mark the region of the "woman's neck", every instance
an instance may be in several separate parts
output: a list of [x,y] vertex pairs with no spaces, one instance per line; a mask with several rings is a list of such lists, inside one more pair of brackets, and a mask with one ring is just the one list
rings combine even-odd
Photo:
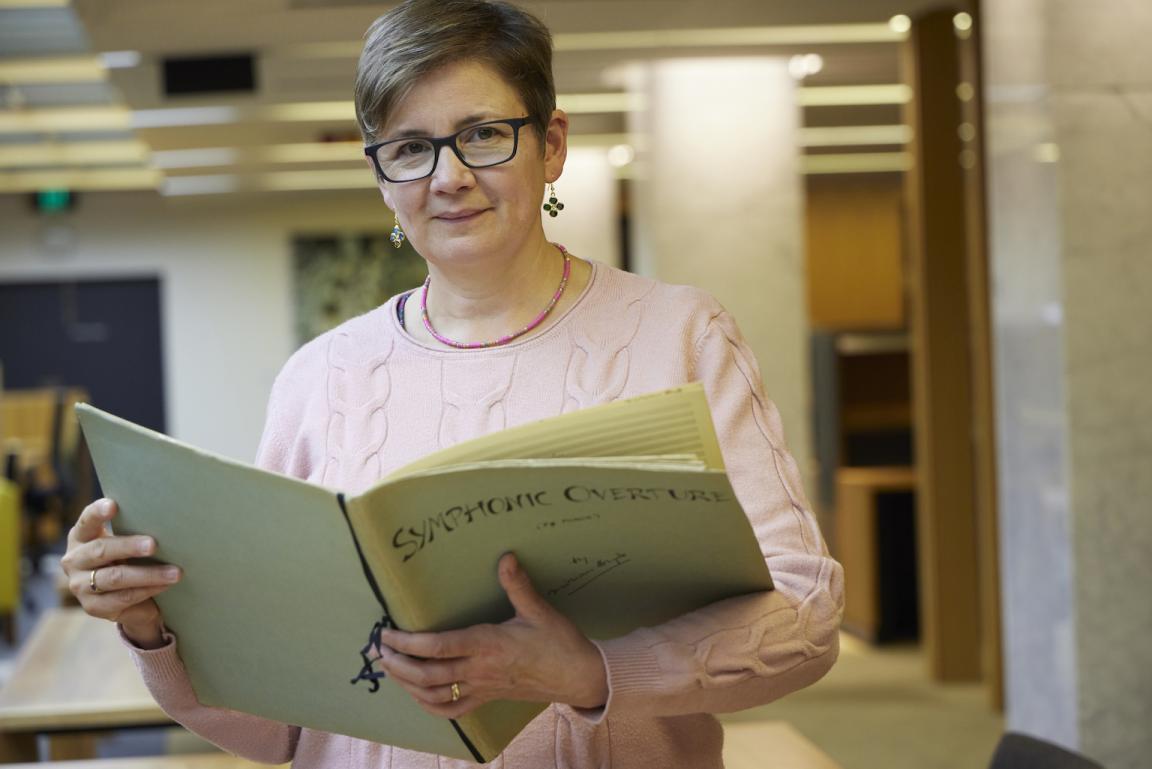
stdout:
[[[530,323],[546,306],[556,291],[563,273],[564,261],[562,251],[541,236],[535,244],[515,255],[459,264],[429,262],[428,307],[429,320],[440,335],[459,342],[482,342],[498,339]],[[586,264],[582,270],[575,269],[563,296],[553,311],[553,315],[562,311],[587,283]],[[410,334],[429,344],[445,347],[428,332],[413,313],[408,315],[407,328]],[[546,320],[536,331],[550,324]],[[419,301],[420,291],[413,298]]]

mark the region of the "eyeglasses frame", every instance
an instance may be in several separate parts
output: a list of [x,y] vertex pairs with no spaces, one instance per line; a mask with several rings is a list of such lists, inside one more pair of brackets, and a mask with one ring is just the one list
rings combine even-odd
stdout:
[[[469,125],[450,135],[442,137],[405,137],[371,145],[364,148],[364,154],[372,159],[379,177],[391,183],[398,184],[426,179],[434,174],[438,164],[441,149],[445,147],[450,148],[463,165],[471,169],[480,169],[493,167],[513,160],[518,152],[519,132],[522,127],[533,122],[532,117],[491,120]],[[514,141],[512,151],[508,158],[499,162],[477,165],[468,162],[455,142],[462,133],[492,124],[505,124],[512,127]],[[427,174],[412,179],[398,180],[391,179],[384,173],[382,165],[377,156],[379,149],[390,144],[413,141],[426,141],[432,145],[434,153],[433,165]]]

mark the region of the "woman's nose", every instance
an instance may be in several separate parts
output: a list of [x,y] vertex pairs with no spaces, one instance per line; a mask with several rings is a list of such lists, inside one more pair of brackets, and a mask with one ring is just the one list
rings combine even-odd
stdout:
[[434,190],[445,192],[456,192],[462,189],[467,189],[475,183],[475,178],[472,170],[464,164],[451,147],[443,146],[438,149],[439,155],[436,162],[436,166],[432,175],[431,183]]

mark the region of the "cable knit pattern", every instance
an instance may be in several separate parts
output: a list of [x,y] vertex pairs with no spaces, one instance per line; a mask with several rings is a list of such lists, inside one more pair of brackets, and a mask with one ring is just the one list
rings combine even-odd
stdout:
[[[776,584],[776,591],[721,601],[668,622],[597,644],[607,666],[610,694],[605,707],[588,711],[555,704],[538,716],[491,766],[512,769],[651,769],[720,769],[722,731],[713,714],[765,703],[817,681],[835,661],[842,600],[842,570],[829,556],[804,497],[796,464],[784,446],[778,412],[763,392],[758,367],[729,314],[713,298],[696,289],[662,284],[595,264],[591,282],[575,305],[539,334],[500,348],[471,351],[433,349],[417,343],[398,326],[394,300],[305,345],[287,362],[272,391],[258,465],[356,494],[392,470],[441,447],[497,430],[571,410],[698,380],[704,384],[732,484],[752,524]],[[173,718],[226,749],[258,761],[292,761],[296,768],[464,769],[472,764],[282,724],[198,704],[179,658],[176,638],[158,650],[132,650],[151,692]]]
[[379,455],[388,435],[387,404],[391,391],[391,381],[387,364],[394,347],[393,339],[383,338],[380,349],[369,351],[357,347],[357,336],[349,331],[331,334],[328,343],[328,373],[327,382],[329,415],[327,433],[326,463],[323,478],[324,485],[339,485],[343,470],[358,475],[382,476]]
[[616,316],[608,315],[589,319],[584,323],[572,326],[570,331],[573,341],[573,348],[568,364],[565,411],[579,410],[595,404],[616,400],[626,385],[631,362],[630,347],[641,324],[644,307],[643,298],[656,284],[636,287],[646,289],[640,294],[624,302],[623,312]]
[[503,429],[506,425],[504,400],[512,383],[517,358],[513,355],[488,361],[483,359],[464,361],[459,365],[445,368],[442,381],[444,408],[439,434],[441,445],[453,445],[467,436],[481,435]]

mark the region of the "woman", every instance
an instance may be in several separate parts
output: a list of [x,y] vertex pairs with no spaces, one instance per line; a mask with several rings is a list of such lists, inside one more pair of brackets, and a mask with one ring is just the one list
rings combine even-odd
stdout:
[[[510,767],[720,767],[722,729],[712,714],[765,703],[820,679],[836,658],[841,595],[839,566],[829,558],[800,489],[797,467],[783,446],[777,412],[763,394],[757,367],[732,319],[714,299],[693,288],[668,286],[577,258],[545,239],[541,221],[541,191],[560,177],[566,154],[567,117],[555,107],[549,33],[535,18],[509,4],[479,0],[409,0],[376,21],[368,33],[356,83],[356,103],[369,165],[396,220],[394,239],[408,238],[428,263],[425,285],[304,345],[287,364],[273,387],[258,463],[265,468],[356,493],[391,470],[457,441],[563,412],[696,380],[704,383],[732,482],[753,524],[778,589],[729,600],[614,640],[592,642],[537,594],[512,555],[502,558],[497,573],[517,615],[506,623],[437,634],[384,633],[380,665],[429,712],[454,718],[494,698],[552,703],[493,764]],[[154,551],[151,539],[106,536],[102,525],[116,513],[112,501],[89,505],[72,531],[64,562],[73,591],[89,613],[117,621],[155,698],[173,718],[234,753],[300,767],[446,767],[454,761],[198,705],[152,597],[180,578],[177,568],[120,566],[122,560]]]

